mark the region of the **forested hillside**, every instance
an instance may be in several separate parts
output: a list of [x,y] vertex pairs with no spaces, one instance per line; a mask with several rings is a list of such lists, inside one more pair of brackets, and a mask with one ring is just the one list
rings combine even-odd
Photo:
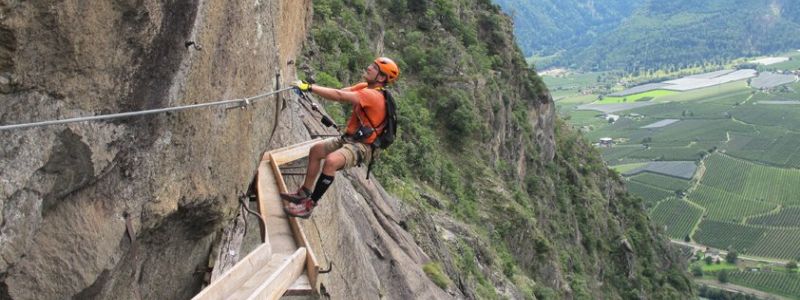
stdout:
[[[630,71],[636,70],[673,69],[708,63],[715,64],[738,57],[761,55],[800,47],[800,5],[790,0],[759,0],[747,1],[725,0],[695,1],[679,0],[675,1],[646,1],[626,18],[626,14],[609,14],[607,18],[620,17],[615,20],[609,20],[588,33],[594,38],[587,38],[582,34],[564,36],[561,41],[556,41],[565,51],[560,55],[540,62],[537,67],[564,66],[595,70],[623,69]],[[536,32],[537,27],[547,30],[553,27],[541,24],[555,23],[559,28],[569,28],[592,19],[585,16],[558,14],[549,11],[553,6],[547,1],[526,1],[529,3],[518,3],[507,11],[515,11],[515,27],[518,32]],[[520,34],[520,44],[527,53],[534,53],[538,48],[530,46],[538,40],[525,34]],[[579,44],[571,42],[575,37],[591,43]],[[571,3],[570,7],[582,7],[578,4]],[[622,13],[623,4],[618,7]]]
[[[511,20],[489,1],[437,0],[381,0],[377,1],[315,0],[313,28],[298,67],[319,84],[340,87],[357,82],[363,69],[379,54],[394,58],[402,68],[399,83],[392,87],[399,107],[399,138],[377,163],[375,177],[393,194],[402,198],[403,224],[433,261],[425,270],[443,289],[459,291],[454,294],[476,299],[514,298],[519,299],[588,299],[592,298],[661,299],[691,298],[693,292],[681,262],[647,218],[640,199],[627,195],[619,176],[605,167],[598,154],[564,123],[556,119],[552,99],[539,76],[527,66],[513,38]],[[334,104],[326,108],[341,123],[350,109]]]
[[575,54],[574,65],[596,69],[620,69],[631,70],[644,69],[672,69],[705,63],[721,63],[731,59],[748,56],[756,56],[800,47],[800,29],[798,5],[795,1],[775,0],[738,1],[734,0],[692,1],[651,1],[617,29],[601,38],[591,46]]
[[555,56],[591,45],[603,33],[612,31],[624,20],[631,15],[636,7],[640,5],[641,1],[629,0],[612,0],[604,1],[582,0],[496,0],[499,5],[514,18],[515,24],[514,28],[515,34],[523,51],[526,56]]

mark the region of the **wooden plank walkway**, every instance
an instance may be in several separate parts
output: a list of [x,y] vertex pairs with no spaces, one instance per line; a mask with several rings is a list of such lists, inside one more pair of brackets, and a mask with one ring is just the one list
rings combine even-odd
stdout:
[[277,299],[284,295],[299,295],[319,293],[318,281],[319,267],[317,260],[309,245],[301,224],[293,217],[288,217],[283,210],[283,202],[278,194],[288,192],[279,166],[307,157],[311,147],[322,139],[315,139],[309,141],[270,151],[264,154],[258,168],[257,185],[258,207],[264,222],[261,229],[263,243],[193,298],[198,300],[215,299]]

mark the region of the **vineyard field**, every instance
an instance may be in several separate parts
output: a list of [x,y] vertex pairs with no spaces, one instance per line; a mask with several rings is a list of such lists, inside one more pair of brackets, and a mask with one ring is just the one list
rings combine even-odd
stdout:
[[723,222],[705,219],[700,224],[698,229],[693,236],[694,240],[701,244],[720,249],[734,249],[742,253],[751,254],[747,251],[755,246],[757,243],[766,233],[766,229],[752,226],[741,225],[727,222]]
[[686,180],[676,178],[668,176],[659,175],[647,172],[646,172],[630,177],[630,180],[635,181],[642,183],[651,185],[669,191],[681,191],[686,190],[689,186],[689,182]]
[[741,254],[762,257],[770,257],[790,260],[800,258],[800,230],[794,229],[776,229],[765,227],[724,222],[704,219],[700,224],[693,238],[699,243],[720,249],[732,249],[737,251]]
[[747,223],[754,225],[761,225],[773,227],[783,227],[796,228],[800,229],[800,207],[785,207],[776,213],[760,216],[748,219]]
[[740,285],[760,290],[765,291],[800,300],[800,274],[758,271],[754,272],[748,271],[729,272],[729,278],[730,282]]
[[[622,175],[631,176],[648,172],[673,177],[681,182],[684,182],[692,178],[697,169],[697,165],[692,161],[656,161],[645,164],[643,167],[636,169],[632,169]],[[676,185],[683,186],[689,183],[685,183],[678,184]],[[648,183],[653,185],[660,186],[659,184]],[[664,187],[665,189],[673,190],[675,189]],[[685,187],[678,187],[678,189],[685,189]],[[682,181],[680,178],[686,179]],[[655,175],[659,178],[661,176]],[[649,182],[643,181],[647,183]]]
[[768,202],[786,205],[800,205],[800,170],[779,168],[761,165],[719,154],[714,154],[705,161],[707,175],[703,177],[700,183],[717,189],[730,192],[738,195],[744,199],[760,202]]
[[752,255],[764,257],[773,257],[787,259],[787,260],[800,258],[800,230],[794,229],[770,229],[765,230],[765,235],[755,243],[750,253]]
[[700,159],[706,153],[704,149],[700,149],[685,147],[674,147],[672,148],[653,148],[636,151],[628,154],[629,158],[646,159],[669,161],[695,161]]
[[668,236],[677,239],[681,239],[690,234],[695,225],[703,214],[702,209],[686,201],[672,198],[659,202],[657,206],[651,211],[651,216],[655,224],[664,229]]
[[734,119],[750,124],[764,126],[777,126],[796,131],[800,130],[800,123],[786,120],[796,120],[800,119],[800,106],[794,105],[777,105],[749,103],[745,105],[741,105],[731,112]]
[[[729,119],[719,119],[717,120],[685,120],[664,128],[657,130],[651,135],[653,142],[679,141],[716,142],[727,141],[727,132],[738,132],[742,133],[753,132],[752,126],[736,122]],[[641,129],[645,131],[650,129]]]
[[630,182],[628,185],[629,192],[642,198],[645,202],[645,207],[652,207],[657,202],[668,197],[675,196],[674,192],[665,190],[649,185],[638,182]]
[[728,192],[704,185],[700,185],[688,196],[689,200],[703,207],[707,210],[707,218],[712,220],[734,222],[741,222],[744,218],[769,212],[777,208],[777,204],[749,200]]
[[748,179],[747,175],[752,167],[752,165],[742,160],[737,160],[724,156],[715,154],[708,158],[705,162],[706,171],[707,175],[703,177],[700,183],[711,187],[737,194],[742,194]]
[[791,132],[781,129],[777,130],[773,129],[771,130],[763,130],[757,136],[747,135],[732,135],[732,139],[725,148],[728,155],[739,158],[774,166],[781,167],[800,168],[800,134]]

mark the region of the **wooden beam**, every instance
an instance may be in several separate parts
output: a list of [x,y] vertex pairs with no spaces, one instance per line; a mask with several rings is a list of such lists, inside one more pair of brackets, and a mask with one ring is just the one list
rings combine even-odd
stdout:
[[268,264],[272,256],[270,244],[262,244],[240,261],[232,268],[220,276],[218,280],[214,281],[207,287],[194,297],[192,300],[225,299],[234,292],[258,270]]
[[307,251],[305,247],[300,247],[290,256],[284,259],[283,263],[259,286],[254,289],[248,300],[260,299],[279,299],[289,287],[299,278],[303,271],[303,265],[305,264]]
[[[314,139],[303,142],[297,144],[291,145],[277,149],[275,149],[265,152],[262,157],[262,161],[269,160],[269,155],[275,153],[280,153],[291,152],[293,149],[298,148],[309,147],[305,149],[309,149],[312,145],[322,140],[321,138]],[[299,157],[301,158],[305,156]],[[299,158],[295,158],[295,160]],[[307,156],[307,150],[306,153]]]
[[267,206],[267,202],[269,198],[279,197],[277,185],[275,181],[275,177],[272,172],[269,162],[262,161],[259,165],[257,177],[257,184],[256,188],[257,192],[258,207],[262,220],[259,225],[261,228],[261,238],[263,243],[269,244],[268,235],[268,228],[266,228],[268,211]]
[[[307,238],[301,225],[295,217],[288,217],[289,224],[292,230],[295,241],[299,247],[306,247],[308,251],[306,267],[310,283],[314,290],[316,290],[318,273],[319,271],[319,264],[311,248]],[[279,165],[276,160],[270,157],[270,164],[274,173],[278,188],[280,192],[287,193],[288,191],[280,171]]]
[[302,274],[289,288],[284,294],[284,296],[297,296],[310,295],[314,293],[315,291],[310,284],[307,274]]
[[295,145],[293,147],[286,149],[281,149],[270,152],[271,160],[275,161],[279,166],[296,160],[308,156],[310,148],[322,139],[315,139],[310,141]]

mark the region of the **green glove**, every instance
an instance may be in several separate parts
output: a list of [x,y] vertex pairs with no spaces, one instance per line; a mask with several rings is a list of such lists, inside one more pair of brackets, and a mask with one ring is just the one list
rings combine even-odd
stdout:
[[309,83],[301,80],[296,80],[298,81],[294,81],[291,85],[304,92],[313,90],[312,89],[312,84]]

